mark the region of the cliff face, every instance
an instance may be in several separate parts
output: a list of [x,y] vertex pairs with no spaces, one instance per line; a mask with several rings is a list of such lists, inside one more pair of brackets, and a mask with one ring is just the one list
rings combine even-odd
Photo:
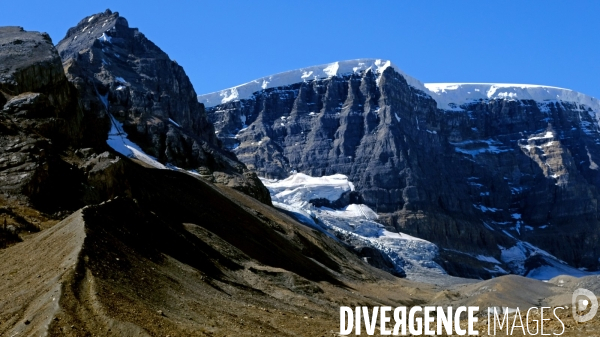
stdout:
[[[26,198],[48,206],[56,204],[52,201],[62,197],[65,205],[70,204],[70,193],[77,190],[77,179],[67,173],[73,168],[60,157],[60,153],[68,146],[78,146],[85,142],[80,126],[83,113],[77,103],[77,93],[64,75],[60,58],[49,37],[46,33],[28,32],[19,27],[0,27],[0,106],[4,106],[0,111],[0,190],[7,199],[12,196]],[[54,190],[58,185],[62,188]]]
[[[315,176],[344,173],[355,185],[361,201],[378,212],[387,228],[420,237],[438,244],[442,249],[441,263],[450,273],[475,276],[490,276],[501,270],[524,274],[539,265],[529,261],[532,256],[545,254],[535,247],[523,246],[525,241],[553,254],[573,266],[597,270],[600,250],[596,243],[600,229],[597,206],[598,190],[598,123],[591,108],[575,102],[522,100],[508,96],[462,102],[439,108],[432,92],[392,67],[360,69],[360,65],[348,73],[338,72],[332,76],[299,79],[295,83],[263,89],[231,101],[229,91],[221,92],[223,99],[207,110],[220,138],[248,167],[269,178],[284,178],[293,170]],[[200,96],[199,100],[214,101],[216,94]],[[489,264],[493,259],[475,258],[479,255],[493,257],[498,263]],[[244,85],[229,90],[242,93]],[[519,257],[510,256],[514,250]]]
[[447,130],[443,133],[455,148],[456,155],[467,158],[465,181],[469,186],[468,194],[483,221],[522,240],[533,243],[575,266],[597,270],[600,251],[597,243],[600,226],[598,219],[598,190],[600,177],[596,163],[600,155],[598,124],[595,111],[588,106],[575,102],[553,101],[537,102],[533,100],[491,100],[463,105],[465,112],[445,114]]
[[[207,120],[203,105],[198,103],[195,92],[183,68],[135,28],[130,28],[126,19],[108,10],[85,18],[67,32],[66,36],[57,46],[68,78],[79,90],[83,105],[95,111],[107,112],[124,123],[123,127],[132,141],[140,145],[142,149],[162,162],[188,169],[194,169],[218,182],[233,186],[265,202],[270,200],[268,192],[253,173],[249,172],[231,153],[222,149],[213,127]],[[109,128],[103,128],[102,133],[106,135]]]

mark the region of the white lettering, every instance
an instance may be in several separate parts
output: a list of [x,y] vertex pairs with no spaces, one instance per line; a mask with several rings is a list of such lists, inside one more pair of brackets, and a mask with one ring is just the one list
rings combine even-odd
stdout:
[[552,309],[549,307],[541,307],[540,314],[541,312],[541,318],[540,327],[541,335],[551,335],[550,333],[546,334],[544,334],[544,321],[547,320],[549,321],[551,319],[544,319],[544,309]]
[[[409,332],[414,335],[421,335],[422,333],[422,318],[420,317],[415,318],[415,313],[418,311],[422,311],[422,309],[420,306],[416,306],[411,308],[409,312]],[[415,320],[417,324],[417,329],[414,328],[415,324]]]
[[426,306],[424,309],[424,323],[423,321],[424,329],[424,334],[427,335],[434,335],[435,331],[430,329],[430,323],[434,321],[434,317],[431,317],[431,312],[436,310],[436,308],[432,306]]
[[475,316],[475,311],[479,311],[479,307],[468,307],[468,334],[471,335],[478,335],[479,331],[478,330],[474,330],[474,323],[478,322],[478,318],[476,317]]
[[[349,307],[342,306],[341,308],[340,306],[340,335],[347,335],[351,333],[352,332],[353,324],[353,312],[351,308]],[[346,327],[346,318],[348,314],[348,324]]]
[[[407,321],[406,312],[406,307],[397,307],[394,311],[394,315],[395,325],[393,331],[393,335],[398,335],[399,333],[399,326],[402,326],[402,335],[406,335],[407,331],[406,326],[406,319]],[[398,313],[402,313],[402,317],[400,318]]]
[[387,306],[383,306],[385,307],[381,307],[380,314],[380,325],[381,335],[391,335],[391,330],[387,330],[386,325],[386,323],[390,322],[391,318],[386,315],[387,312],[391,311],[391,307]]
[[465,335],[467,332],[467,330],[461,329],[460,324],[460,317],[462,312],[467,312],[466,307],[462,306],[460,307],[458,307],[455,313],[454,320],[454,322],[456,334],[461,335]]
[[532,307],[528,309],[526,317],[527,323],[528,321],[527,328],[527,332],[531,335],[537,335],[539,331],[539,327],[538,325],[539,321],[535,319],[532,319],[532,322],[535,322],[535,328],[536,326],[535,333],[531,333],[531,332],[529,329],[529,319],[530,311],[533,310],[538,310],[539,312],[539,309],[535,307]]
[[369,322],[368,307],[363,307],[363,314],[365,322],[365,328],[368,335],[373,335],[375,331],[375,329],[377,317],[379,307],[375,306],[373,309],[372,319]]
[[361,333],[361,322],[360,317],[361,309],[360,307],[356,307],[355,312],[356,312],[355,317],[355,327],[356,335],[360,335]]
[[[521,317],[519,308],[517,306],[516,310],[515,315],[513,322],[513,324],[511,330],[511,334],[512,336],[515,327],[520,327],[522,330],[524,336],[525,334],[525,328],[523,324],[522,317]],[[521,325],[519,326],[516,325],[516,322],[518,316]]]
[[442,334],[442,324],[445,329],[447,335],[451,335],[452,333],[452,307],[448,307],[447,310],[447,316],[444,312],[443,308],[441,306],[437,307],[437,334],[440,335]]
[[504,315],[501,323],[497,312],[497,307],[494,307],[494,335],[496,335],[496,323],[497,321],[501,332],[502,331],[505,321],[506,323],[507,335],[508,333],[508,311],[507,309],[504,313]]
[[561,319],[560,319],[558,315],[556,315],[555,311],[560,308],[564,310],[566,308],[562,307],[556,307],[553,311],[554,316],[556,317],[561,324],[562,326],[562,332],[560,334],[554,333],[554,335],[561,335],[565,332],[565,328],[564,324]]

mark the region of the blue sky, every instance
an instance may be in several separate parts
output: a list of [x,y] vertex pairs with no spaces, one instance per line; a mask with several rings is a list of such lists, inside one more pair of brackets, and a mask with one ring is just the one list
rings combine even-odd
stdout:
[[84,17],[110,8],[128,19],[130,26],[139,28],[143,33],[183,66],[199,94],[219,90],[278,72],[341,60],[370,57],[389,59],[406,72],[424,82],[492,82],[542,84],[569,88],[600,98],[600,66],[598,62],[600,49],[600,1],[343,1],[103,1],[2,1],[0,25],[20,25],[27,30],[47,31],[56,43],[63,38],[67,30]]

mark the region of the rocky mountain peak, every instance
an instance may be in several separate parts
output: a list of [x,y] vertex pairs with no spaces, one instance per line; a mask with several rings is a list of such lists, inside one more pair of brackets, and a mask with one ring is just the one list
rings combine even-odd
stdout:
[[[82,104],[97,114],[106,114],[116,120],[112,123],[123,123],[122,128],[129,140],[140,146],[142,150],[162,163],[199,172],[206,176],[212,176],[215,181],[234,186],[266,202],[270,201],[268,192],[256,176],[246,170],[245,166],[230,153],[222,148],[212,124],[208,121],[203,105],[197,101],[194,89],[184,70],[164,52],[136,28],[130,28],[128,22],[116,12],[107,11],[86,17],[69,30],[65,38],[57,44],[68,77],[80,91]],[[109,129],[96,128],[106,139]]]

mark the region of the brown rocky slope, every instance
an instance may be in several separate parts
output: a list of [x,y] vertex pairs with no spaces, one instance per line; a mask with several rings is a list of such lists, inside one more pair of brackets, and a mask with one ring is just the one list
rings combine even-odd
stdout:
[[[83,208],[51,228],[30,236],[23,242],[0,251],[0,335],[99,336],[335,336],[339,331],[339,306],[479,305],[482,313],[480,321],[485,321],[484,308],[495,306],[520,307],[568,305],[574,281],[568,277],[569,287],[557,280],[547,283],[515,276],[508,276],[478,283],[441,276],[437,285],[418,283],[395,277],[369,266],[332,238],[302,225],[273,208],[230,188],[216,186],[184,173],[144,168],[125,158],[125,175],[129,181],[131,195],[117,197],[100,204]],[[565,315],[567,326],[565,336],[593,336],[598,320],[579,326]],[[587,278],[584,285],[593,290],[598,289],[598,279]],[[561,332],[558,322],[551,322],[552,328],[545,331]],[[485,332],[486,326],[479,323],[478,329]]]

